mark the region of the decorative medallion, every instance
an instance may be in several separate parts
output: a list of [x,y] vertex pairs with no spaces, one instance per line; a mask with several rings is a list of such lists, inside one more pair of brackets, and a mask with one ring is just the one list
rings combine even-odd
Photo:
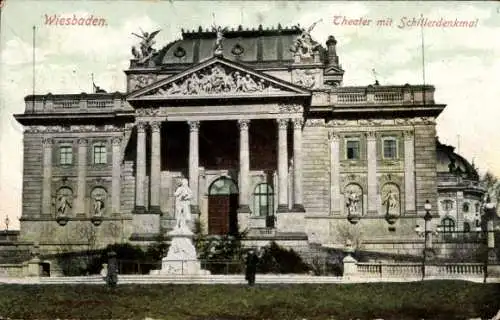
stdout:
[[178,58],[181,58],[185,56],[186,54],[186,53],[185,49],[180,46],[174,51],[173,55]]
[[244,53],[244,49],[240,44],[236,44],[232,49],[231,52],[233,55],[238,56],[242,55]]

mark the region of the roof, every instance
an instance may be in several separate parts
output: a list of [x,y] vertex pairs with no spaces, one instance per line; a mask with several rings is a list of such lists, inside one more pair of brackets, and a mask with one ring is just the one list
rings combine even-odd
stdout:
[[[301,34],[302,29],[297,26],[289,28],[283,28],[279,24],[277,28],[268,28],[264,29],[260,24],[258,28],[250,29],[245,29],[241,26],[224,31],[223,51],[223,55],[226,59],[248,63],[265,63],[279,65],[286,65],[293,62],[293,53],[289,50],[296,38]],[[205,28],[205,30],[200,26],[198,30],[188,31],[183,30],[182,35],[182,39],[171,42],[161,49],[155,60],[159,64],[166,66],[170,66],[197,63],[213,57],[213,50],[216,39],[216,32]],[[322,62],[326,62],[326,49],[320,48]]]
[[442,144],[437,138],[436,140],[437,171],[439,173],[447,173],[457,175],[459,175],[463,178],[470,180],[479,181],[479,175],[477,171],[473,165],[460,155],[454,152],[455,147],[448,145]]

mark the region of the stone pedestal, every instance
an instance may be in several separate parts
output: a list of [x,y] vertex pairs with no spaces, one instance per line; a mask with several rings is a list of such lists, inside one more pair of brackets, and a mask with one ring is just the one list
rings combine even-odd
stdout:
[[181,275],[207,275],[211,273],[206,270],[202,270],[200,263],[197,258],[196,250],[192,241],[194,233],[186,228],[177,228],[168,234],[171,236],[172,240],[166,257],[162,259],[162,266],[161,270],[155,270],[150,273],[152,274]]

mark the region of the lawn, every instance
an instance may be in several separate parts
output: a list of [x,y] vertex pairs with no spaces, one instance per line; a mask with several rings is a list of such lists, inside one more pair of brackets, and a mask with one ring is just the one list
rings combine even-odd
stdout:
[[465,319],[475,317],[491,318],[500,308],[500,289],[498,284],[482,284],[457,281],[428,281],[412,283],[330,284],[290,285],[257,285],[253,287],[238,285],[120,285],[113,289],[105,286],[87,285],[0,285],[0,318],[25,319],[143,319],[147,317],[155,319],[183,320],[236,319],[254,320],[273,319],[373,319],[377,318],[402,320],[407,319]]

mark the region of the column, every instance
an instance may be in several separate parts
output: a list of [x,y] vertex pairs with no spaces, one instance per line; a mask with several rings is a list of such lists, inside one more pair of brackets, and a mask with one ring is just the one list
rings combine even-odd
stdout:
[[161,167],[161,147],[160,134],[161,122],[155,121],[150,123],[152,135],[151,139],[152,143],[151,150],[151,163],[150,186],[150,207],[149,209],[150,213],[160,213],[160,189]]
[[340,141],[339,136],[336,132],[332,132],[330,136],[331,138],[330,148],[331,164],[331,180],[330,184],[331,192],[331,210],[333,215],[340,214],[341,210],[340,187]]
[[43,144],[43,176],[42,199],[42,214],[46,215],[50,215],[52,212],[52,201],[51,197],[52,189],[51,191],[52,183],[52,166],[53,138],[44,138],[42,142]]
[[198,197],[199,161],[199,121],[188,121],[189,126],[190,130],[190,134],[189,163],[189,186],[192,191],[191,214],[199,214]]
[[88,143],[87,139],[78,139],[78,147],[77,180],[77,194],[74,212],[77,215],[86,215],[85,208],[86,183],[87,161],[87,149]]
[[135,213],[140,214],[145,213],[144,188],[144,184],[146,173],[146,142],[145,123],[140,122],[136,124],[137,132],[137,143],[136,170],[136,198]]
[[111,209],[113,214],[120,214],[120,202],[121,188],[120,184],[121,180],[121,138],[113,138],[112,143],[112,175],[111,198]]
[[404,134],[404,158],[405,178],[404,182],[405,184],[405,209],[407,214],[416,213],[415,202],[415,172],[414,149],[414,135],[413,131],[405,131]]
[[303,199],[302,176],[302,134],[303,118],[293,119],[293,182],[294,198],[293,211],[298,212],[305,212],[305,209],[303,205]]
[[368,189],[368,214],[377,214],[378,212],[377,182],[377,160],[376,137],[375,132],[366,132],[367,142],[367,163],[368,171],[367,175]]
[[287,195],[288,185],[288,171],[287,136],[287,130],[289,119],[277,119],[278,127],[278,207],[277,212],[288,212],[288,193]]
[[250,170],[249,147],[249,128],[250,120],[238,120],[238,122],[240,133],[240,153],[239,158],[240,172],[240,184],[239,207],[238,212],[243,213],[250,213],[249,202],[249,180]]

